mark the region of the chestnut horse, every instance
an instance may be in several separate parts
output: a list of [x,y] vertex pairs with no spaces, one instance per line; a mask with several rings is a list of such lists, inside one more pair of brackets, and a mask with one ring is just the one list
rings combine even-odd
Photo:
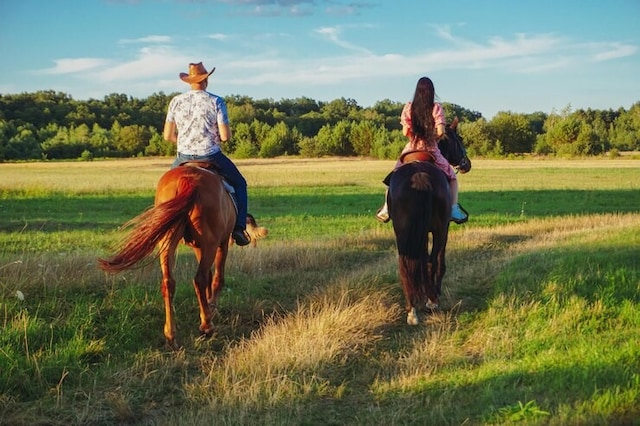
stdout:
[[[234,202],[224,186],[222,177],[203,168],[186,166],[180,166],[164,173],[157,186],[154,206],[127,223],[133,227],[118,252],[108,259],[99,259],[99,267],[108,272],[119,272],[130,268],[147,257],[158,247],[162,276],[161,290],[164,301],[165,313],[164,335],[169,346],[173,349],[177,349],[173,301],[176,283],[172,273],[178,244],[182,241],[192,248],[199,264],[193,281],[200,311],[200,333],[211,337],[214,329],[212,321],[213,311],[224,282],[225,264],[228,252],[228,241],[236,220],[236,212]],[[215,263],[213,276],[211,269]]]
[[[405,298],[408,324],[418,325],[417,307],[424,306],[431,311],[438,307],[443,278],[446,271],[445,256],[451,213],[451,197],[446,176],[431,160],[426,151],[414,151],[406,154],[400,159],[405,163],[390,175],[389,179],[388,204],[395,234],[398,253],[399,273]],[[457,117],[451,125],[447,126],[445,135],[438,144],[444,157],[463,174],[471,170],[471,162],[467,156],[462,140],[455,130],[458,123]]]

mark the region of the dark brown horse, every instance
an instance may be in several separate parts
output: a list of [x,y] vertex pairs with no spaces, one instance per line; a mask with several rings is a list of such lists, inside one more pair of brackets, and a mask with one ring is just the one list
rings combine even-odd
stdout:
[[398,253],[399,273],[405,297],[408,325],[418,325],[417,309],[422,306],[432,309],[437,308],[443,277],[446,271],[445,256],[451,213],[451,197],[446,176],[436,165],[428,161],[417,161],[403,164],[391,176],[388,196],[389,210],[395,234]]
[[[192,247],[199,264],[193,281],[200,309],[200,333],[210,337],[214,329],[212,321],[213,311],[219,294],[224,285],[225,264],[228,252],[228,241],[236,220],[236,210],[231,197],[224,188],[222,179],[219,175],[198,167],[181,166],[168,171],[160,179],[157,186],[154,207],[141,214],[128,223],[133,228],[117,253],[107,259],[99,259],[99,267],[108,272],[118,272],[131,268],[158,248],[162,275],[161,291],[164,300],[165,314],[164,334],[170,347],[176,350],[176,327],[173,304],[176,282],[172,274],[177,247],[181,241]],[[210,270],[214,264],[214,273]]]
[[[389,211],[393,224],[399,258],[399,273],[405,297],[408,325],[418,325],[417,308],[424,306],[431,311],[438,307],[443,278],[446,271],[445,257],[451,213],[451,197],[446,176],[432,161],[427,151],[412,151],[400,158],[404,164],[390,175],[388,198]],[[458,120],[457,117],[447,128],[444,136],[439,143],[440,153],[461,173],[467,173],[471,168],[471,162],[467,156],[462,139],[456,131]]]

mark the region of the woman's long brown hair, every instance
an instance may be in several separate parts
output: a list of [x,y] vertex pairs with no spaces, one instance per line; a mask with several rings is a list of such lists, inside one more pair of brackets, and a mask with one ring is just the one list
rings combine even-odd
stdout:
[[411,114],[412,132],[415,138],[424,140],[430,143],[435,137],[435,122],[432,114],[434,105],[435,91],[433,83],[431,79],[427,77],[421,77],[417,83],[411,107]]

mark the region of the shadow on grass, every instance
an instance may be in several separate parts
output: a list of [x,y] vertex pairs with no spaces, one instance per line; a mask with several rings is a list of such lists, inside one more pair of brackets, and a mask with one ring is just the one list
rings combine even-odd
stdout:
[[[52,196],[23,199],[5,199],[0,202],[0,232],[17,232],[27,230],[37,230],[43,232],[52,232],[93,229],[100,230],[113,230],[153,205],[153,198],[146,196],[90,196],[66,197]],[[477,224],[495,224],[496,220],[510,221],[536,217],[640,211],[640,194],[633,190],[544,190],[538,191],[460,192],[460,201],[470,213],[470,220]],[[370,188],[353,188],[354,193],[335,195],[330,193],[308,194],[276,194],[271,189],[269,195],[261,195],[261,188],[257,188],[249,199],[249,210],[257,217],[275,223],[281,220],[306,221],[316,218],[333,218],[340,219],[349,217],[372,216],[383,201],[383,190],[377,191]],[[310,231],[322,234],[322,230],[310,227]]]
[[0,201],[0,232],[38,231],[43,232],[53,232],[94,229],[102,231],[114,229],[153,205],[153,198],[138,196],[48,196],[44,197],[21,199],[7,199]]

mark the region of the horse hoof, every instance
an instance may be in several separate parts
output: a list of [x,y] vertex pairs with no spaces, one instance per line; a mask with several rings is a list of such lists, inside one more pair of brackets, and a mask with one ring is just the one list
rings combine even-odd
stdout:
[[213,337],[215,329],[213,328],[206,330],[200,330],[200,337],[208,339]]
[[413,308],[408,312],[407,317],[407,324],[413,326],[418,325],[418,319],[417,315],[416,310],[417,309]]
[[175,339],[166,339],[166,344],[169,349],[175,352],[179,351],[181,349],[180,346],[181,345],[178,345]]
[[437,302],[433,302],[429,300],[426,303],[426,309],[429,311],[433,312],[438,310],[439,306]]

